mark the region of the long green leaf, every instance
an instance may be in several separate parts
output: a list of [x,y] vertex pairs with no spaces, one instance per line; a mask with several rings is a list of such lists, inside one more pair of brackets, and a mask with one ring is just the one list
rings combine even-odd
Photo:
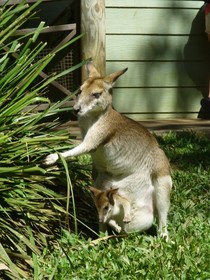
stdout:
[[[69,206],[70,198],[72,201],[73,209],[74,225],[75,229],[75,233],[78,234],[77,220],[76,209],[75,201],[74,196],[73,188],[70,177],[68,166],[66,161],[59,153],[59,156],[64,166],[66,174],[67,184],[67,198],[66,209],[66,213],[69,213]],[[67,222],[69,218],[67,214],[66,219]]]
[[4,264],[6,261],[7,266],[10,268],[12,273],[16,280],[17,279],[21,279],[20,276],[20,275],[25,278],[27,278],[27,273],[26,273],[14,264],[10,258],[9,257],[7,253],[1,243],[0,244],[0,259]]
[[[21,4],[15,8],[14,8],[13,12],[12,10],[10,11],[16,15],[21,11],[25,8],[26,10],[17,18],[7,27],[2,30],[0,38],[0,45],[10,37],[14,32],[16,30],[26,21],[27,16],[31,14],[31,12],[43,1],[41,0],[37,0],[31,7],[27,5],[26,5],[23,7],[21,7]],[[24,4],[24,1],[23,2]],[[10,19],[11,21],[11,18]]]

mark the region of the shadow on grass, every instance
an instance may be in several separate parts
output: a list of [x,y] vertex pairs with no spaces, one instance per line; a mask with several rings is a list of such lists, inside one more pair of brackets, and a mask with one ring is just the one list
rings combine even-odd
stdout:
[[170,132],[161,136],[157,136],[158,141],[170,160],[173,169],[184,170],[188,171],[191,169],[193,170],[199,168],[206,170],[210,169],[210,142],[209,138],[204,135],[201,135],[195,132],[191,131],[185,131],[181,132]]

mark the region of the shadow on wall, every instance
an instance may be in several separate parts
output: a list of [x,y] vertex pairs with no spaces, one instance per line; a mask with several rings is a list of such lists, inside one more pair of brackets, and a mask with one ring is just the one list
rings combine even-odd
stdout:
[[[199,91],[201,92],[203,97],[208,97],[208,86],[210,67],[210,46],[208,42],[207,36],[205,32],[205,17],[204,12],[201,8],[198,12],[194,20],[193,20],[188,40],[184,48],[184,61],[196,61],[201,63],[197,64],[201,67],[191,67],[190,68],[191,64],[185,63],[186,70],[189,76],[192,80],[196,86]],[[201,35],[196,37],[196,34]]]
[[[199,112],[199,97],[201,99],[208,96],[208,90],[210,67],[210,47],[205,30],[205,15],[201,6],[192,22],[190,14],[186,9],[180,10],[174,3],[174,8],[168,11],[171,24],[166,28],[177,28],[178,32],[173,30],[172,35],[161,36],[161,40],[156,40],[149,48],[145,50],[145,56],[153,59],[148,65],[145,72],[144,83],[144,87],[156,86],[154,83],[154,75],[153,71],[157,69],[157,64],[161,67],[158,75],[165,83],[171,91],[173,90],[178,92],[174,96],[173,105],[180,117],[185,117],[187,112],[191,112],[192,108],[197,107]],[[157,107],[161,108],[167,105],[163,94],[160,93],[157,106],[157,99],[146,101],[147,110],[153,112],[157,112]],[[184,26],[189,26],[189,35],[184,30],[182,35],[177,34],[181,28],[188,30]],[[152,117],[156,117],[156,113],[153,113]],[[196,105],[192,107],[192,101]],[[163,19],[165,24],[166,18]],[[159,65],[157,61],[161,61]],[[159,83],[159,81],[155,81],[155,83]],[[162,90],[168,90],[163,88],[162,88]]]

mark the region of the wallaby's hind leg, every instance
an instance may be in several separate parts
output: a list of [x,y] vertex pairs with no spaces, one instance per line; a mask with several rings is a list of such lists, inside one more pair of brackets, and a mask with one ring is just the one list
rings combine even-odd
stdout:
[[160,233],[161,236],[168,240],[167,222],[167,218],[170,205],[170,194],[172,186],[172,180],[170,175],[164,175],[166,176],[157,177],[154,181],[154,188],[155,186],[154,193],[154,202],[158,217],[158,229]]

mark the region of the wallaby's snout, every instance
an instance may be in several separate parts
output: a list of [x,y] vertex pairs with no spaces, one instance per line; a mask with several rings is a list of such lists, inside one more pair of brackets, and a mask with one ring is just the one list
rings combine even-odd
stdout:
[[105,222],[105,217],[101,215],[100,214],[99,212],[99,223],[105,223],[106,221]]
[[81,107],[77,105],[74,105],[73,108],[73,112],[75,116],[76,114],[76,117],[79,113],[81,109]]

